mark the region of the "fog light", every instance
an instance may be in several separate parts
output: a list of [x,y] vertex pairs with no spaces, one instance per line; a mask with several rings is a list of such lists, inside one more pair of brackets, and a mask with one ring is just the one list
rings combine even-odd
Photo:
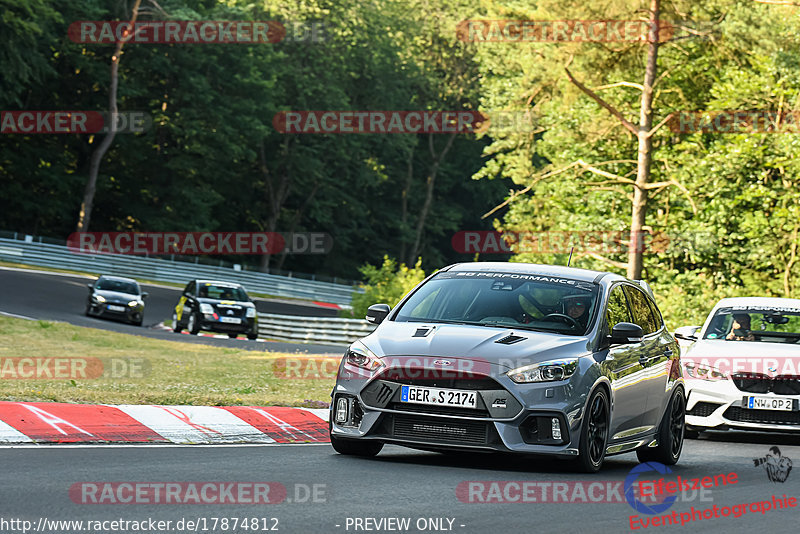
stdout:
[[556,440],[561,440],[562,438],[559,419],[554,417],[551,421],[552,425],[551,427],[552,433],[552,438]]
[[348,420],[348,398],[340,397],[337,401],[336,406],[335,421],[340,424],[345,424]]

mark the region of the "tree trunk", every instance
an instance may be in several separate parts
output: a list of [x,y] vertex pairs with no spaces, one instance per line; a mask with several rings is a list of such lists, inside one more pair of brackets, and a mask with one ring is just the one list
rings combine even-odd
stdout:
[[406,265],[410,266],[415,265],[417,257],[421,247],[421,241],[426,221],[428,215],[432,204],[435,181],[439,168],[447,153],[450,149],[455,139],[455,134],[451,134],[443,150],[437,155],[434,149],[433,134],[429,134],[429,148],[432,160],[426,183],[426,197],[418,218],[414,243],[407,258]]
[[[117,116],[118,110],[117,105],[118,71],[124,41],[120,40],[116,45],[111,65],[111,81],[109,91],[109,113],[110,129],[101,142],[93,152],[90,159],[89,178],[86,185],[76,228],[77,233],[88,231],[92,212],[100,164],[102,159],[111,145],[115,137],[117,129]],[[137,19],[141,0],[135,0],[130,23],[132,32]]]
[[647,62],[641,102],[638,135],[638,145],[637,176],[634,188],[634,196],[632,208],[629,255],[628,259],[627,276],[631,279],[641,279],[643,267],[644,239],[643,230],[647,211],[648,195],[647,186],[650,176],[652,157],[652,137],[651,133],[653,114],[653,87],[657,74],[657,61],[659,46],[659,34],[660,0],[651,0],[650,11],[650,37],[648,45]]
[[[259,147],[260,169],[265,182],[269,212],[269,217],[267,218],[265,231],[270,232],[275,232],[277,227],[281,208],[290,192],[291,178],[289,171],[288,155],[290,150],[290,140],[288,139],[284,142],[283,149],[286,166],[286,170],[277,181],[277,183],[273,183],[273,175],[270,171],[266,160],[266,156],[263,138]],[[261,257],[260,272],[269,272],[269,265],[271,258],[271,254],[266,254]]]
[[402,191],[401,206],[401,248],[399,258],[405,258],[406,256],[407,244],[405,232],[406,232],[408,216],[408,197],[413,181],[413,169],[414,145],[412,145],[409,151],[407,165],[407,173],[405,185]]

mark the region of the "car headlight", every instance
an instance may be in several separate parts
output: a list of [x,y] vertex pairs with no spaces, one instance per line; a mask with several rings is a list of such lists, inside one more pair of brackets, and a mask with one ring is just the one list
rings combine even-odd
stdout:
[[362,343],[357,341],[348,348],[346,355],[346,363],[355,367],[371,371],[375,371],[384,365],[382,360],[371,351]]
[[728,380],[727,376],[722,372],[711,366],[697,363],[690,361],[688,361],[683,363],[686,373],[692,378],[711,381],[718,380]]
[[128,303],[129,308],[130,307],[134,307],[138,306],[139,302],[137,300],[133,300]]
[[255,318],[256,316],[256,310],[253,306],[252,308],[247,308],[246,313],[246,317],[251,318]]
[[106,302],[106,299],[101,295],[93,295],[93,299],[97,301],[98,302],[102,303]]
[[214,313],[214,310],[212,305],[205,303],[201,303],[199,308],[201,313],[204,314],[209,315]]
[[517,368],[510,371],[507,374],[511,380],[517,383],[547,382],[564,380],[572,376],[578,368],[578,358],[571,359],[557,360],[538,363]]

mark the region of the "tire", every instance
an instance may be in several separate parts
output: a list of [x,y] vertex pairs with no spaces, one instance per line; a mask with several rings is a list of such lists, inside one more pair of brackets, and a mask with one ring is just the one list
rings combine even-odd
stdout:
[[255,340],[258,338],[258,334],[257,332],[255,333],[248,333],[247,335],[247,339],[253,341],[251,340]]
[[140,327],[143,325],[143,318],[137,321],[132,321],[131,324],[135,326]]
[[173,326],[173,332],[178,333],[180,333],[183,329],[180,325],[178,320],[177,317],[177,313],[173,312],[172,318]]
[[232,339],[236,339],[238,336],[238,334],[236,333],[228,333],[228,337]]
[[86,317],[90,317],[90,306],[88,303],[85,308],[84,314]]
[[581,428],[579,450],[577,465],[580,470],[587,473],[594,473],[600,470],[605,457],[608,440],[610,417],[610,412],[608,395],[602,387],[596,389],[590,398]]
[[640,462],[649,462],[653,461],[668,465],[675,465],[680,457],[685,435],[685,422],[686,402],[682,387],[678,389],[672,397],[659,427],[658,438],[658,445],[654,448],[642,448],[637,450],[637,456]]
[[374,441],[363,441],[348,439],[338,438],[331,435],[330,440],[332,446],[338,454],[366,457],[374,457],[381,451],[384,445],[383,443]]
[[187,325],[187,329],[191,335],[197,335],[200,329],[199,322],[197,319],[196,315],[193,311],[189,317]]

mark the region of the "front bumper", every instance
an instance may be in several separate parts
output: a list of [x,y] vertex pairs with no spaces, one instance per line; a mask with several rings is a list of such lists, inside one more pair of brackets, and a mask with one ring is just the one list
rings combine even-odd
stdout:
[[256,333],[258,329],[257,317],[253,318],[242,317],[240,323],[230,323],[222,322],[221,319],[215,319],[211,316],[200,316],[199,326],[201,330],[223,333]]
[[[403,383],[424,384],[411,380],[388,380],[380,376],[369,380],[347,378],[341,371],[332,395],[331,412],[331,432],[334,437],[364,440],[374,440],[427,450],[465,450],[511,452],[568,457],[577,456],[585,395],[575,395],[575,385],[569,381],[523,384],[516,384],[501,372],[469,380],[452,380],[448,383],[438,380],[435,386],[447,389],[473,390],[477,392],[477,409],[458,408],[404,403],[399,401]],[[346,423],[336,421],[338,399],[346,399],[349,406]],[[554,432],[555,420],[560,434]]]
[[686,380],[688,395],[687,406],[686,425],[699,430],[735,430],[800,432],[800,411],[778,411],[758,409],[749,409],[743,405],[743,397],[752,395],[790,399],[797,405],[800,401],[800,395],[777,395],[773,393],[757,394],[745,392],[738,389],[731,380],[719,381]]
[[[131,322],[139,322],[143,318],[144,306],[140,305],[133,307],[127,305],[127,303],[109,303],[89,302],[89,314],[95,316],[122,319]],[[121,311],[108,308],[111,306],[125,308]]]

